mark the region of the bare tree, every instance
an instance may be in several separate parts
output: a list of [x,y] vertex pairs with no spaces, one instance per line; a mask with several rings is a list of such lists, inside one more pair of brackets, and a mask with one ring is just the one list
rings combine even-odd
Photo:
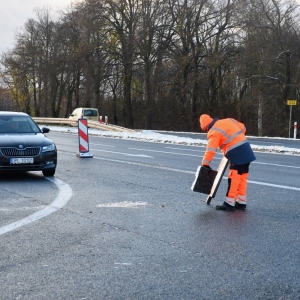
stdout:
[[258,135],[263,135],[266,131],[271,132],[280,124],[284,129],[287,118],[287,113],[286,100],[290,97],[295,98],[299,76],[297,68],[294,67],[299,64],[299,60],[298,43],[299,37],[297,33],[295,20],[297,19],[295,4],[291,2],[275,0],[257,0],[259,1],[250,0],[244,14],[245,26],[245,38],[243,42],[245,50],[243,58],[247,63],[247,75],[249,82],[249,92],[253,91],[252,96],[256,101],[257,117]]
[[132,81],[136,50],[136,43],[135,38],[138,21],[140,18],[142,0],[105,0],[103,6],[103,16],[106,20],[107,26],[111,28],[110,34],[115,36],[115,38],[119,41],[120,45],[118,49],[118,53],[114,53],[120,58],[124,72],[123,78],[124,86],[124,108],[125,126],[131,128],[134,126],[133,122],[132,107]]
[[145,129],[152,129],[153,116],[155,115],[156,108],[155,103],[157,102],[158,92],[160,84],[162,65],[164,56],[171,42],[174,31],[173,26],[174,25],[172,20],[169,16],[169,7],[165,1],[161,0],[147,0],[142,2],[142,11],[136,35],[137,45],[137,60],[141,68],[143,76],[142,83],[143,88],[142,92],[145,105]]

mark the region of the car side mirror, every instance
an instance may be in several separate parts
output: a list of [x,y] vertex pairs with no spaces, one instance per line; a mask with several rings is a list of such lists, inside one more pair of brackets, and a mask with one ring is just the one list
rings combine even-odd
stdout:
[[42,132],[45,133],[49,133],[50,129],[46,127],[42,127]]

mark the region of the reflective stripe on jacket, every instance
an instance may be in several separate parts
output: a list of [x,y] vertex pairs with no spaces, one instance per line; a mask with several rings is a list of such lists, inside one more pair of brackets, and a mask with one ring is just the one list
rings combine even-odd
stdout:
[[246,131],[244,124],[236,120],[231,118],[226,118],[228,119],[223,119],[217,120],[207,133],[208,142],[206,150],[202,162],[203,165],[209,165],[211,162],[218,148],[220,148],[224,155],[229,151],[243,144],[248,143],[247,139],[245,135]]

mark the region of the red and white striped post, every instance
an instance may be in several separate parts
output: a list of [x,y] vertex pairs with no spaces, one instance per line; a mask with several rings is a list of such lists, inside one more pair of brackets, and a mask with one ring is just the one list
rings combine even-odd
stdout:
[[296,139],[297,135],[297,122],[294,122],[294,139]]
[[85,157],[90,158],[94,156],[89,152],[89,147],[88,130],[87,119],[83,118],[79,118],[81,119],[78,119],[78,129],[79,147],[79,153],[76,155],[79,157]]

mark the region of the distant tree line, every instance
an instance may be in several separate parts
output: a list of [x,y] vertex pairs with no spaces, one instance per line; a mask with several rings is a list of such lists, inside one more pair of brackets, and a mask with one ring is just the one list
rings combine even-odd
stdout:
[[[287,136],[289,131],[290,108],[287,104],[288,99],[299,100],[300,84],[300,66],[299,5],[291,0],[86,0],[78,4],[74,4],[54,18],[50,9],[37,9],[35,19],[29,19],[17,34],[14,47],[1,56],[1,98],[9,96],[15,108],[36,117],[68,117],[72,110],[81,106],[98,108],[101,115],[109,117],[109,122],[131,128],[191,131],[199,131],[199,114],[207,113],[214,117],[235,117],[246,124],[249,135]],[[292,121],[300,121],[299,105],[292,106]]]

